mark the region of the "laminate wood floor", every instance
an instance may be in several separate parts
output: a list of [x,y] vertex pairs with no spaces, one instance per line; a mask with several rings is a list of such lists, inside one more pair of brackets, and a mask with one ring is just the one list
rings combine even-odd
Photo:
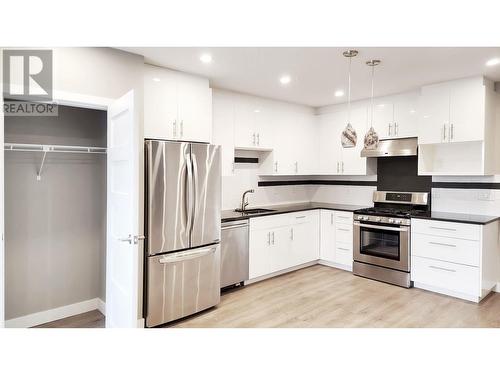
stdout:
[[62,319],[47,323],[34,327],[35,328],[104,328],[105,321],[105,317],[101,312],[97,310],[93,310],[88,312]]
[[[320,265],[310,267],[227,292],[222,295],[220,304],[216,307],[196,315],[165,326],[170,327],[222,328],[231,327],[308,327],[312,328],[337,327],[500,327],[500,294],[494,292],[480,303],[476,304],[414,288],[406,289],[355,276],[348,272]],[[95,315],[88,313],[91,318],[87,323],[82,315],[69,324],[64,320],[43,325],[54,327],[75,327],[104,326],[104,317],[97,321]]]

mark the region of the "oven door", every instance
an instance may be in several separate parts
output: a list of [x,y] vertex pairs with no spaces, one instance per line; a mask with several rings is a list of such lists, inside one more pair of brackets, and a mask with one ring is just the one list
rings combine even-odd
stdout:
[[410,270],[409,250],[410,246],[410,236],[409,227],[405,226],[392,226],[371,224],[355,221],[354,224],[354,260],[361,262],[399,270],[409,272]]

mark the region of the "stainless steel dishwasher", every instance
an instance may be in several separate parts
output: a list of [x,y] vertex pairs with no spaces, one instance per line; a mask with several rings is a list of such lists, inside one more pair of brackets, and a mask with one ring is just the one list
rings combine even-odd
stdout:
[[222,223],[221,232],[221,288],[241,283],[249,279],[249,223],[246,218],[245,220],[241,220]]

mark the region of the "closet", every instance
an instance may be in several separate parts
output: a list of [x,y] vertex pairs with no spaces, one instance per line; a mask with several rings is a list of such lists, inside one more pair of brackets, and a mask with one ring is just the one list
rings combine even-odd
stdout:
[[24,327],[33,326],[88,311],[98,309],[104,313],[106,277],[106,158],[107,111],[65,106],[58,106],[58,116],[33,117],[28,116],[5,117],[5,313],[6,327]]

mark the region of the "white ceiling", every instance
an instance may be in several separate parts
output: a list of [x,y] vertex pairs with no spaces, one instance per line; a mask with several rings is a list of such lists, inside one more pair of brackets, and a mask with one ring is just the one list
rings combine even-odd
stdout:
[[[160,47],[120,48],[144,56],[147,63],[208,77],[212,87],[225,89],[317,107],[330,104],[345,102],[347,97],[347,58],[343,57],[342,52],[347,48],[327,47],[213,47]],[[366,60],[376,58],[383,62],[375,69],[375,96],[387,95],[418,88],[423,85],[431,83],[475,75],[483,75],[495,81],[500,81],[500,64],[489,68],[484,64],[489,59],[500,56],[500,47],[491,48],[467,47],[460,48],[396,47],[358,47],[359,55],[352,60],[352,100],[367,98],[370,94],[370,68],[365,65]],[[212,54],[213,60],[210,64],[202,63],[199,58],[202,53]],[[279,77],[285,74],[291,75],[292,82],[286,86],[280,84]],[[346,96],[339,98],[334,96],[335,90],[345,90]]]

